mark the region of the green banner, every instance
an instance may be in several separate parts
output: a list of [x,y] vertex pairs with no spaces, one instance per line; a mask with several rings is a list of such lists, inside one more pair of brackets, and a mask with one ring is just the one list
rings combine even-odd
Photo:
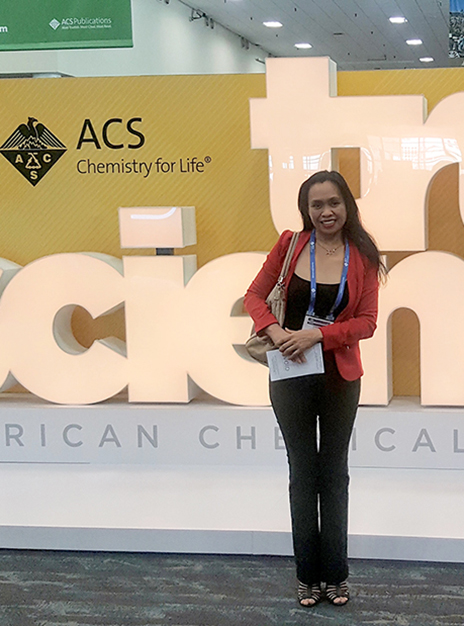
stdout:
[[79,48],[131,47],[133,44],[132,37],[131,0],[0,0],[0,51]]

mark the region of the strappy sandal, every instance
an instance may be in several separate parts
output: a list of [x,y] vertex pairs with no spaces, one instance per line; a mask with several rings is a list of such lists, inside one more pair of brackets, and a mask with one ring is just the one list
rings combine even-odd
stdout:
[[[322,592],[320,584],[316,583],[311,585],[307,585],[298,581],[298,588],[297,593],[298,601],[301,606],[305,608],[311,608],[317,604],[322,600]],[[312,601],[309,603],[302,603],[306,600]]]
[[342,582],[337,584],[327,584],[325,595],[327,600],[334,606],[344,606],[348,603],[350,596],[348,585],[346,580]]

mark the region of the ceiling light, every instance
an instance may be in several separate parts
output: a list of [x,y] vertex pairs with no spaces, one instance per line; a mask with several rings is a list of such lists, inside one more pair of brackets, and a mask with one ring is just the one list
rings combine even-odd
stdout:
[[405,17],[401,16],[393,16],[389,18],[389,21],[394,24],[402,24],[407,22],[408,21]]
[[279,28],[283,26],[279,21],[266,21],[262,23],[264,24],[263,25],[269,28]]
[[406,40],[406,42],[407,44],[413,46],[420,45],[423,43],[421,39],[410,39]]
[[418,60],[424,63],[427,63],[435,61],[433,57],[423,57]]
[[295,46],[298,49],[308,49],[312,48],[312,45],[309,43],[296,43]]

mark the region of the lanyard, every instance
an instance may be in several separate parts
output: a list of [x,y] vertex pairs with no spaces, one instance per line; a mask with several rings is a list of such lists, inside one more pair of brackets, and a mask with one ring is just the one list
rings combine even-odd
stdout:
[[[310,316],[314,315],[314,310],[316,298],[316,267],[315,254],[316,234],[313,228],[310,239],[310,301],[307,313]],[[334,312],[340,304],[342,300],[346,284],[350,254],[348,241],[346,239],[343,267],[341,278],[338,291],[337,297],[327,317],[328,320],[333,321],[334,319]]]

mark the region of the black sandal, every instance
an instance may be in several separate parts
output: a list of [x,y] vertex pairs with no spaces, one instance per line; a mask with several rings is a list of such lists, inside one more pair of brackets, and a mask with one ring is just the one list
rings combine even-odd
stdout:
[[326,598],[332,605],[337,606],[344,606],[348,603],[350,596],[347,580],[337,584],[327,584],[326,591]]
[[[321,587],[319,583],[317,583],[310,585],[305,584],[298,581],[298,588],[297,593],[298,601],[301,606],[305,608],[311,608],[317,604],[322,600],[322,592]],[[307,604],[302,602],[305,600],[309,600],[312,602]]]

